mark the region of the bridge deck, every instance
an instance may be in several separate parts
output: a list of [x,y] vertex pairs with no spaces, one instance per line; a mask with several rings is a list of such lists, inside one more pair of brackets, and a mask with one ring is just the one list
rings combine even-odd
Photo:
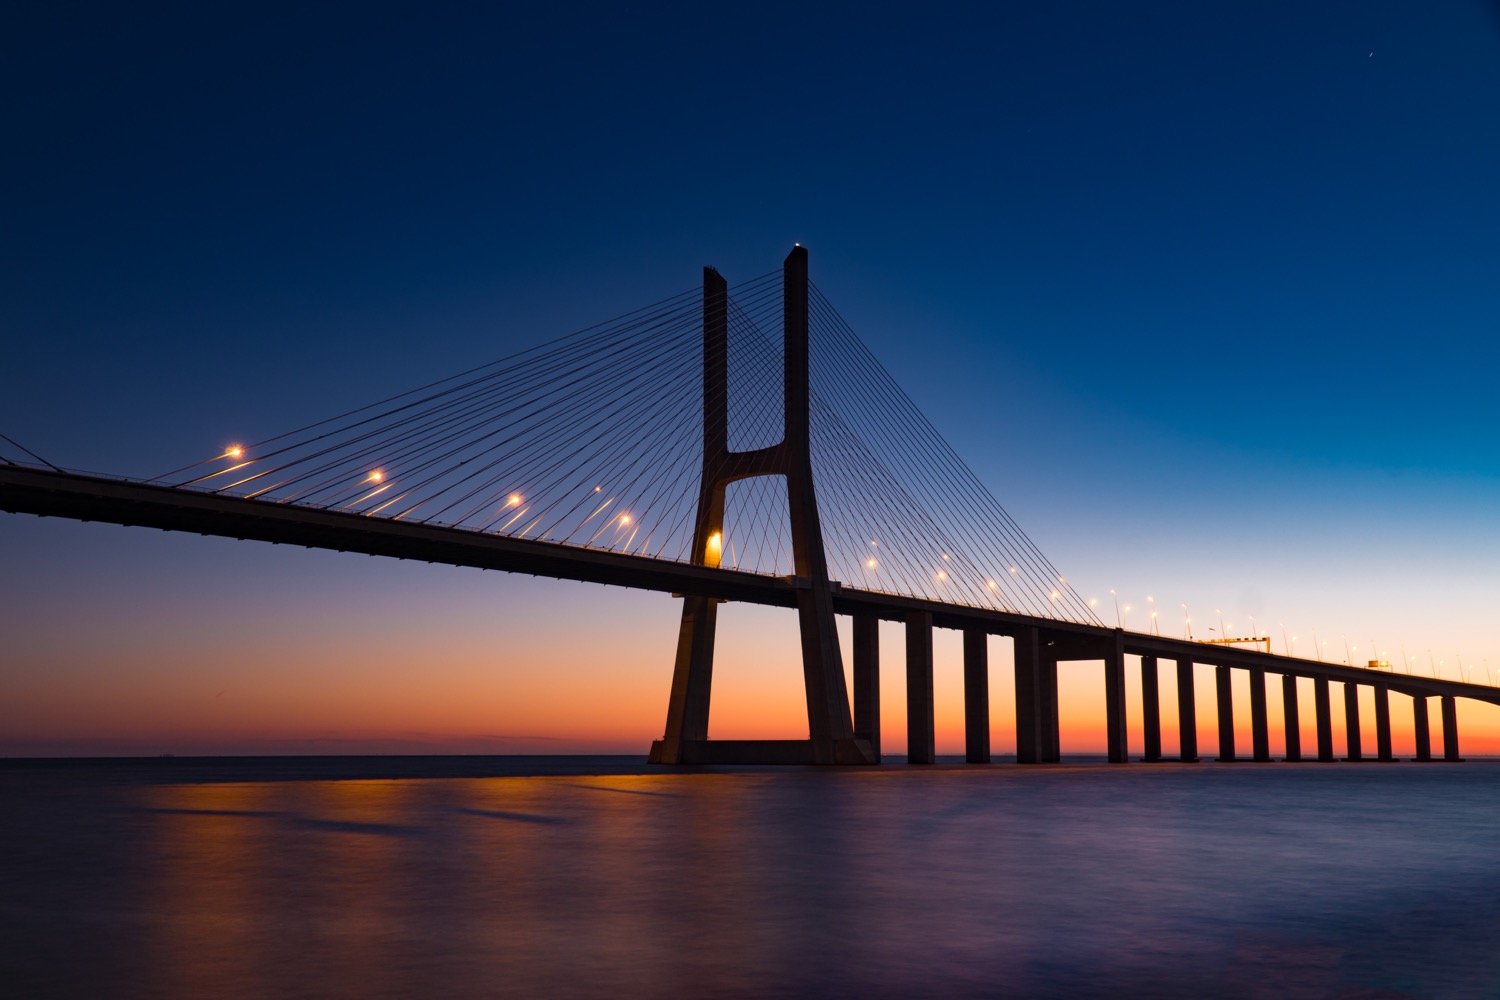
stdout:
[[[485,533],[242,498],[68,472],[0,464],[0,509],[12,512],[154,528],[519,573],[781,607],[795,607],[795,584],[784,578]],[[1105,644],[1121,641],[1126,653],[1305,677],[1380,686],[1412,696],[1453,696],[1500,704],[1500,688],[1378,671],[1098,626],[843,587],[833,597],[837,613],[903,621],[913,614],[931,614],[934,627],[1012,635],[1034,628],[1043,631],[1063,659],[1098,659]]]

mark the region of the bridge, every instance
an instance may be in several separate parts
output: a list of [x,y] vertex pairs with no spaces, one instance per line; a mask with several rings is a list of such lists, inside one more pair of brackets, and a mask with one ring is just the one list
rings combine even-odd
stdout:
[[[1391,693],[1411,698],[1417,761],[1431,761],[1430,698],[1440,700],[1444,760],[1459,761],[1457,698],[1500,704],[1496,688],[1107,627],[949,448],[808,278],[808,253],[799,245],[779,270],[733,287],[709,267],[700,286],[603,324],[347,413],[146,480],[92,475],[6,458],[0,461],[0,510],[231,537],[652,590],[682,596],[683,608],[663,736],[651,746],[650,760],[662,764],[755,763],[875,764],[881,762],[879,622],[905,624],[908,761],[934,762],[933,629],[962,632],[967,762],[990,762],[988,637],[1013,640],[1018,762],[1059,761],[1058,665],[1069,661],[1102,661],[1109,761],[1127,762],[1126,656],[1140,657],[1145,761],[1161,761],[1161,661],[1175,663],[1180,761],[1197,762],[1195,664],[1214,667],[1219,760],[1271,761],[1267,701],[1269,677],[1281,677],[1287,761],[1334,761],[1331,685],[1345,685],[1346,760],[1391,760]],[[810,734],[807,740],[713,740],[708,737],[717,614],[730,601],[796,609]],[[1232,670],[1248,673],[1252,745],[1246,758],[1235,745]],[[1298,679],[1312,680],[1317,746],[1302,750]],[[1366,754],[1359,720],[1361,685],[1373,689],[1377,746]],[[836,616],[852,619],[852,697],[845,680]]]

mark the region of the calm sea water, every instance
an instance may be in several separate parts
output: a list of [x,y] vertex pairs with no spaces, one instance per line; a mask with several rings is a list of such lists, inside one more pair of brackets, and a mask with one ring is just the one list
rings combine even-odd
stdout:
[[1095,765],[667,772],[627,759],[425,759],[395,761],[304,759],[45,764],[0,761],[0,995],[19,997],[263,998],[268,997],[1500,997],[1500,764]]

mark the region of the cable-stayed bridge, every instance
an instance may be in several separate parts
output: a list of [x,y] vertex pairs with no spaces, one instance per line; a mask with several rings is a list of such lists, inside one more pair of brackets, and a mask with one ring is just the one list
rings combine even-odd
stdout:
[[[1253,760],[1270,760],[1266,675],[1282,677],[1287,760],[1301,760],[1298,678],[1313,680],[1318,760],[1334,760],[1330,687],[1345,684],[1346,757],[1363,760],[1357,687],[1375,691],[1376,759],[1391,760],[1391,692],[1411,698],[1418,760],[1430,760],[1429,698],[1440,698],[1444,759],[1459,760],[1456,698],[1500,703],[1500,691],[1485,686],[1331,664],[1106,627],[934,429],[809,279],[807,252],[796,246],[779,270],[731,287],[710,267],[701,285],[616,319],[463,373],[147,480],[89,476],[6,456],[0,467],[0,509],[398,557],[655,590],[683,596],[683,609],[664,734],[650,752],[656,763],[877,763],[881,757],[878,623],[905,623],[909,761],[934,760],[932,629],[963,631],[966,759],[990,760],[988,635],[1010,636],[1014,645],[1018,761],[1037,763],[1059,760],[1057,664],[1074,660],[1103,661],[1109,760],[1126,761],[1126,656],[1140,657],[1146,760],[1161,760],[1159,661],[1176,663],[1180,759],[1197,761],[1194,664],[1215,666],[1220,760],[1236,760],[1231,670],[1249,672]],[[797,609],[810,732],[807,741],[708,739],[717,614],[724,600]],[[846,683],[835,617],[852,618],[853,698]]]

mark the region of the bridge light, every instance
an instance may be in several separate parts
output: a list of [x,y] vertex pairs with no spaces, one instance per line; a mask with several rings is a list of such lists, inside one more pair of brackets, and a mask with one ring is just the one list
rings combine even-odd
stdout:
[[1050,597],[1053,602],[1057,601],[1061,596],[1059,591],[1055,589],[1051,591]]
[[508,501],[508,506],[518,506],[522,501],[522,497],[518,494],[510,494]]
[[238,445],[231,445],[226,450],[223,457],[237,459],[243,456],[244,452],[242,447]]
[[877,564],[877,560],[873,558],[869,558],[866,562],[867,568],[872,569],[876,568]]
[[1018,570],[1016,566],[1012,565],[1009,569],[1009,572],[1013,574],[1017,574]]
[[722,536],[720,532],[714,532],[709,537],[707,541],[706,564],[716,567],[721,564],[722,548]]
[[944,553],[942,557],[944,561],[950,561],[950,556],[948,553]]
[[593,489],[595,493],[598,493],[602,491],[602,486],[597,486]]
[[374,482],[381,482],[385,476],[381,470],[374,470],[368,475],[368,480]]
[[936,577],[939,582],[946,580],[947,576],[945,571],[940,570],[936,572]]
[[620,523],[623,525],[628,525],[631,521],[631,517],[627,514],[620,515]]
[[997,582],[991,579],[987,581],[987,588],[994,591],[997,587]]

